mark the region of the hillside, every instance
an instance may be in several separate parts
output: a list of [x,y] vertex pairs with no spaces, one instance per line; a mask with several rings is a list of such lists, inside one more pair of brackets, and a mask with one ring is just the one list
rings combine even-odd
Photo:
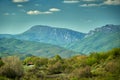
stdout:
[[20,56],[27,55],[31,55],[45,57],[52,57],[58,54],[63,57],[69,57],[77,54],[77,53],[63,48],[61,47],[56,46],[44,43],[43,43],[28,41],[14,39],[10,39],[2,38],[4,39],[0,39],[0,54],[1,56],[14,55],[22,55]]
[[93,52],[105,51],[109,50],[113,48],[117,48],[118,47],[119,49],[120,45],[120,25],[105,25],[105,26],[98,28],[97,28],[94,30],[92,30],[81,40],[73,43],[68,46],[69,49],[80,52],[88,54],[88,53]]

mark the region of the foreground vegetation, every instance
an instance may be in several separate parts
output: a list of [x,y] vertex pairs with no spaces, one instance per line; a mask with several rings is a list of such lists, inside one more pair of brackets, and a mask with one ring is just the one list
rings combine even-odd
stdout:
[[120,48],[115,48],[117,49],[113,49],[107,52],[94,52],[89,55],[80,55],[69,58],[62,58],[58,55],[52,58],[42,58],[34,56],[28,57],[23,60],[20,60],[18,57],[14,56],[5,57],[0,59],[0,80],[120,80]]

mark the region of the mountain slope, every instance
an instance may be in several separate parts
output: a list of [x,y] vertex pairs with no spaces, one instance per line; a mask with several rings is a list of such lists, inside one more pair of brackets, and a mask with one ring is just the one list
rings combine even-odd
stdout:
[[15,36],[15,38],[23,40],[35,41],[39,42],[48,43],[55,45],[57,45],[62,46],[62,47],[75,41],[77,41],[83,38],[85,35],[86,34],[82,33],[71,30],[63,28],[58,28],[46,26],[38,25],[36,26],[34,26],[25,32],[21,34]]
[[16,54],[23,55],[30,55],[39,56],[46,57],[50,57],[54,56],[58,54],[63,57],[69,57],[77,54],[77,53],[63,48],[61,47],[56,46],[48,44],[36,42],[28,41],[19,40],[15,39],[10,39],[2,38],[4,39],[0,39],[0,54],[1,56],[6,55],[12,55]]
[[111,49],[114,48],[120,47],[120,25],[107,25],[99,28],[95,28],[97,29],[91,31],[80,41],[75,42],[67,47],[69,49],[80,52],[84,53],[88,54],[87,53],[99,51],[106,51]]

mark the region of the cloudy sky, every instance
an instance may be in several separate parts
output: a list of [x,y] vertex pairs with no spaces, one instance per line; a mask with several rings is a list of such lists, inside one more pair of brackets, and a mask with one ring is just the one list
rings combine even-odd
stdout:
[[56,27],[68,28],[74,30],[82,32],[86,32],[85,33],[97,27],[99,27],[108,24],[116,24],[116,25],[120,24],[120,0],[0,0],[0,34],[16,34],[21,33],[25,31],[31,27],[35,25],[46,25]]

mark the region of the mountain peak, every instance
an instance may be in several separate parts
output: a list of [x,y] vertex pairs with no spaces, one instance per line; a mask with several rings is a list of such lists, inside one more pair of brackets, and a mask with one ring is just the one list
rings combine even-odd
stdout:
[[36,25],[34,26],[33,26],[29,29],[40,28],[52,28],[50,26],[42,25]]
[[34,31],[37,31],[45,29],[49,29],[53,27],[42,25],[34,25],[36,26],[32,26],[28,31],[32,31],[30,30]]
[[107,24],[107,25],[97,28],[94,29],[96,30],[92,30],[96,32],[101,31],[114,31],[120,29],[120,25]]
[[84,37],[87,38],[85,37],[91,36],[97,33],[104,33],[102,34],[106,33],[104,34],[108,33],[109,35],[109,33],[118,32],[120,31],[120,25],[107,24],[107,25],[100,27],[93,29],[95,30],[90,30],[89,33]]
[[53,27],[41,25],[37,25],[30,28],[30,29],[25,32],[19,35],[21,36],[19,38],[18,36],[19,40],[21,37],[21,39],[35,41],[40,42],[48,43],[56,45],[62,45],[62,46],[78,40],[81,40],[85,35],[86,34],[82,33],[68,29],[62,28]]

